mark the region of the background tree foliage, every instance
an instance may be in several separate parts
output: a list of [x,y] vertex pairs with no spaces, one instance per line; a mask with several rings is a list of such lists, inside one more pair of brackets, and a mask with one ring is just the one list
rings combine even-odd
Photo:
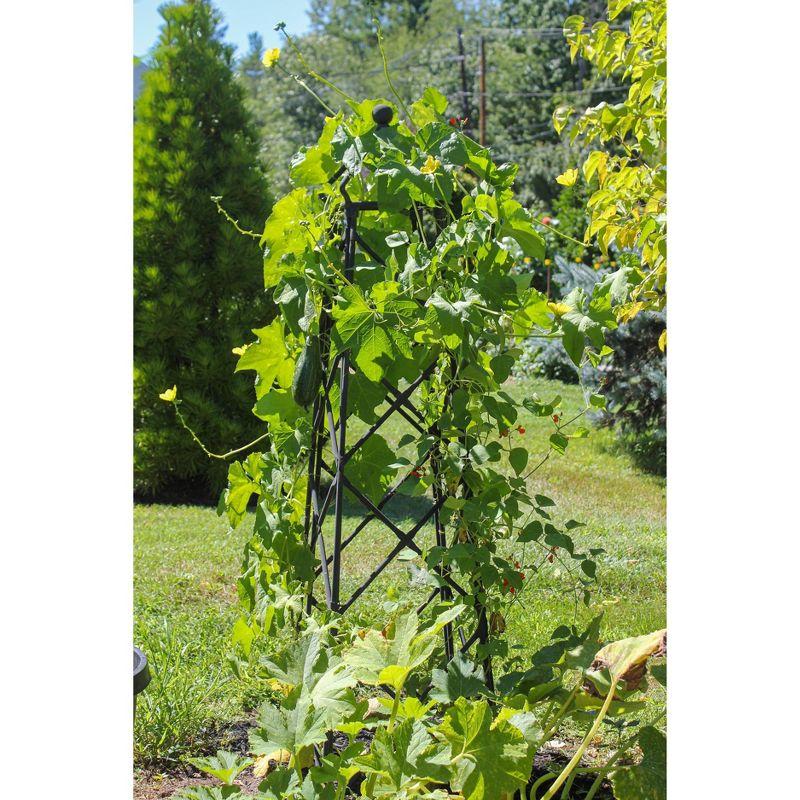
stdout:
[[268,319],[271,307],[261,287],[261,255],[256,242],[238,233],[218,212],[210,196],[222,195],[225,208],[246,228],[260,229],[270,206],[265,178],[258,166],[258,143],[243,101],[244,92],[232,75],[233,47],[224,44],[220,14],[205,0],[162,6],[164,22],[135,111],[134,192],[134,364],[135,491],[144,496],[171,496],[187,499],[214,499],[225,481],[226,465],[210,461],[184,431],[175,425],[174,415],[157,396],[164,388],[177,383],[198,429],[212,448],[226,449],[256,437],[259,423],[251,414],[248,380],[232,374],[235,361],[231,349],[246,340],[255,321]]

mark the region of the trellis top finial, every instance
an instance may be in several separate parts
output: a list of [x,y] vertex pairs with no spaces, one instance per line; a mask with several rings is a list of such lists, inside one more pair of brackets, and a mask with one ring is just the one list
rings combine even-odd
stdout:
[[372,113],[373,120],[375,121],[378,126],[387,126],[391,121],[393,117],[393,111],[390,106],[383,104],[378,104],[373,108]]

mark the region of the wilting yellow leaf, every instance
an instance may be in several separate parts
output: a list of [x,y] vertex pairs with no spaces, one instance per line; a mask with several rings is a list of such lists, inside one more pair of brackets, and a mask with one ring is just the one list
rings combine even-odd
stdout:
[[253,767],[253,774],[257,777],[263,777],[273,770],[276,766],[283,765],[288,765],[291,758],[291,753],[287,750],[281,749],[259,757],[255,759]]
[[286,684],[274,678],[273,678],[268,681],[268,685],[272,690],[280,693],[285,696],[289,695],[294,687],[288,684]]
[[667,333],[666,328],[659,337],[658,342],[658,346],[661,351],[664,352],[666,351],[667,343]]
[[623,323],[628,322],[636,316],[641,311],[645,308],[646,304],[643,302],[635,302],[621,307],[617,314],[618,322]]
[[666,628],[646,635],[624,639],[608,644],[597,653],[591,666],[592,670],[597,672],[608,669],[612,679],[625,682],[628,690],[636,689],[645,673],[645,666],[648,659],[655,654],[662,655],[666,653]]

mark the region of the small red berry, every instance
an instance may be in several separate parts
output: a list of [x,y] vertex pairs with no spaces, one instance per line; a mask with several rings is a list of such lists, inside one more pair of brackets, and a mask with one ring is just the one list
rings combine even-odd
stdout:
[[525,434],[526,430],[524,427],[520,426],[517,429],[518,433],[521,434]]
[[525,575],[522,571],[518,572],[518,573],[521,579],[523,580],[525,579]]
[[554,423],[557,424],[559,420],[559,416],[558,414],[554,414],[552,418]]
[[514,587],[510,587],[510,591],[513,595],[516,591]]
[[553,563],[554,559],[554,555],[552,553],[548,556],[547,560],[551,563]]
[[510,431],[506,428],[505,428],[500,431],[500,435],[501,437],[505,437],[508,436],[509,432]]
[[454,127],[457,123],[457,119],[455,117],[451,117],[449,120],[449,124]]
[[552,222],[552,221],[551,217],[547,216],[543,216],[541,220],[543,224],[548,225]]
[[517,561],[514,562],[515,567],[520,568],[520,563]]

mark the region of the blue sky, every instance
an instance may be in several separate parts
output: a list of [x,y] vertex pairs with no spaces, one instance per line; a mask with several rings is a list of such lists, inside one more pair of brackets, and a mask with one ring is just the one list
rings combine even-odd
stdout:
[[[273,29],[277,22],[285,21],[288,33],[303,33],[307,28],[307,10],[310,0],[215,0],[215,5],[222,13],[227,26],[226,41],[237,45],[237,55],[247,51],[247,35],[254,30],[262,34],[266,47],[279,46],[282,39]],[[158,36],[161,20],[157,10],[164,0],[133,0],[134,14],[134,56],[145,56]]]

